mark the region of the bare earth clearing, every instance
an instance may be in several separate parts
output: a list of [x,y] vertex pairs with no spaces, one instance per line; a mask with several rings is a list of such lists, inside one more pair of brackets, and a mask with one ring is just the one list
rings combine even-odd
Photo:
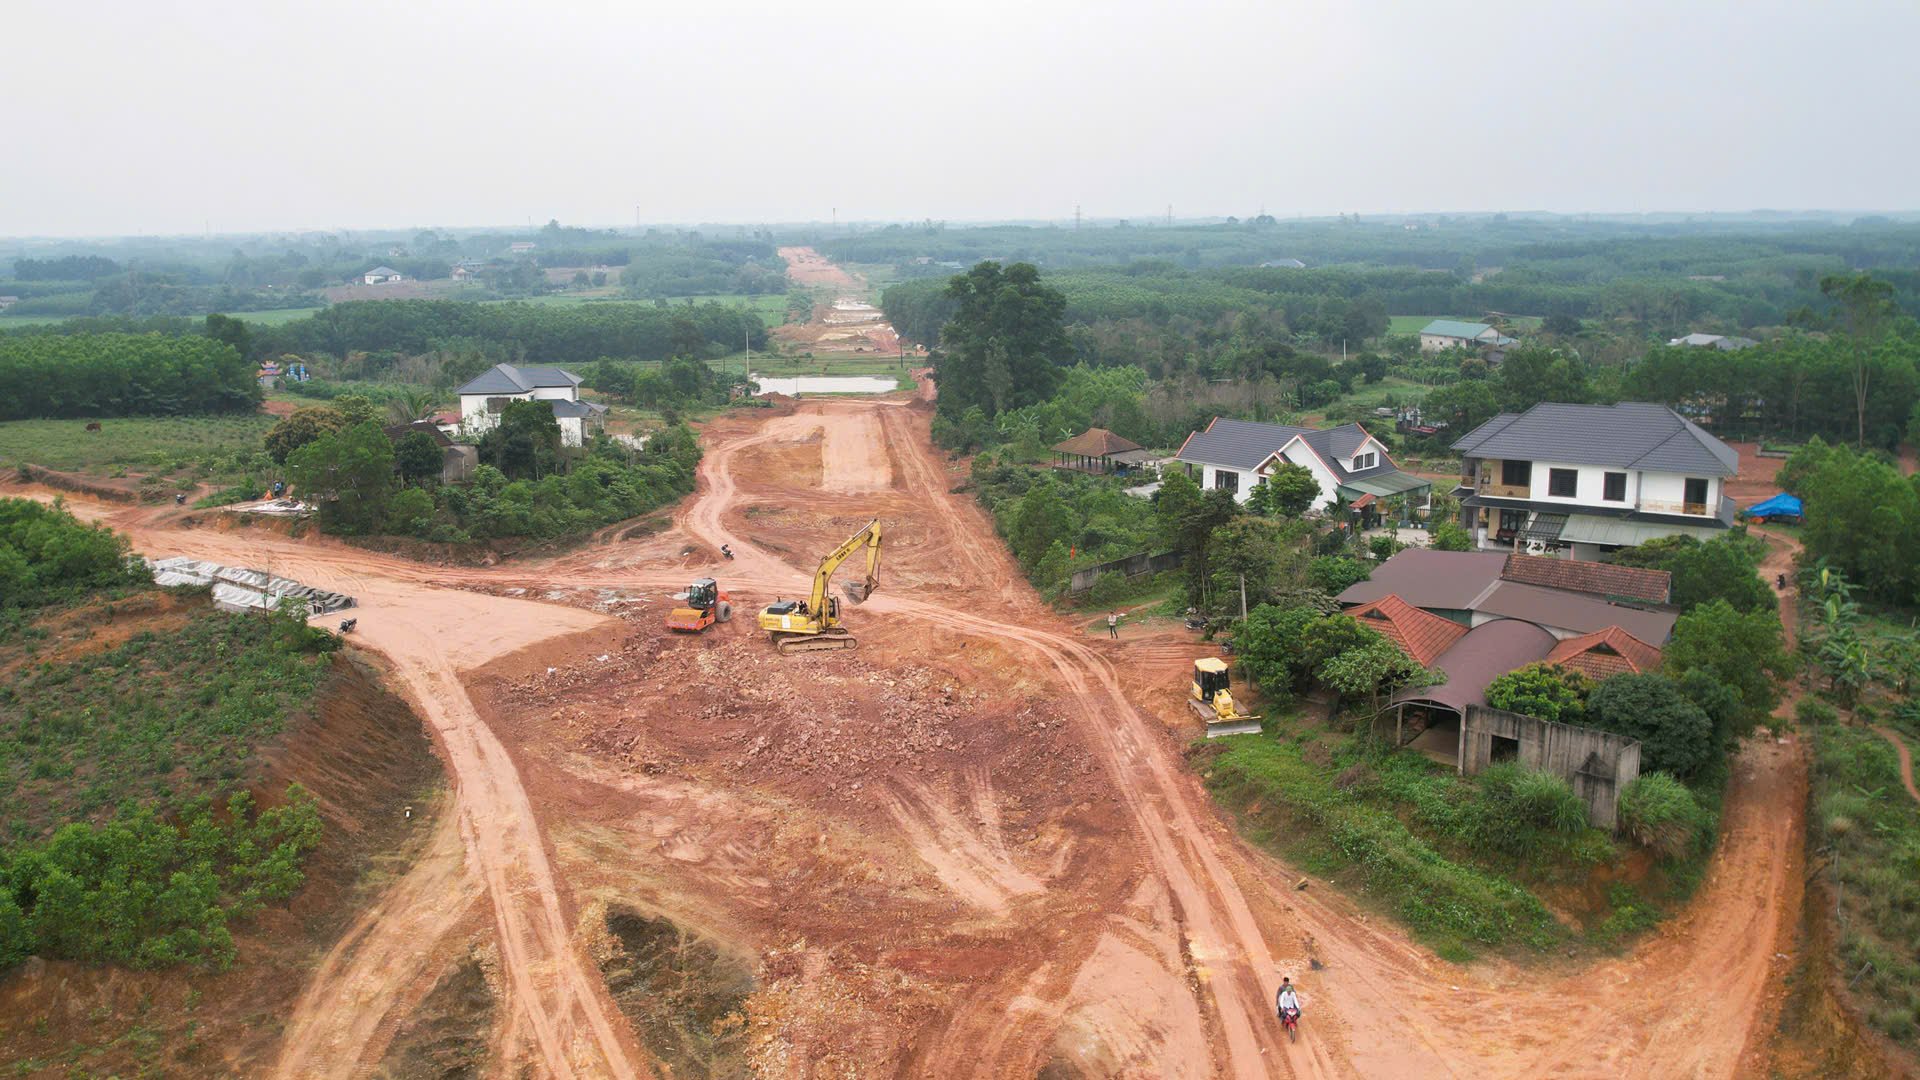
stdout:
[[[1296,892],[1297,874],[1241,842],[1180,758],[1193,732],[1181,695],[1194,644],[1168,634],[1096,641],[1039,602],[927,436],[927,405],[898,400],[813,402],[725,415],[707,428],[699,489],[664,535],[600,542],[558,558],[479,569],[428,567],[319,539],[291,540],[265,529],[210,529],[205,516],[76,500],[75,510],[130,532],[139,551],[252,565],[361,598],[356,645],[384,653],[445,757],[457,800],[430,846],[314,973],[286,1027],[278,1071],[286,1077],[370,1075],[414,1008],[477,944],[498,949],[490,1065],[498,1076],[660,1075],[661,1050],[617,1003],[600,973],[608,906],[664,917],[739,961],[754,977],[736,1063],[764,1075],[1082,1076],[1742,1076],[1763,1073],[1771,1010],[1798,906],[1805,768],[1800,745],[1759,739],[1741,753],[1710,878],[1686,913],[1626,955],[1588,966],[1447,965],[1323,885]],[[819,554],[876,515],[889,529],[880,592],[847,616],[862,642],[856,651],[779,658],[750,626],[753,608],[801,590]],[[690,639],[660,629],[665,595],[704,573],[718,577],[746,617]],[[1307,1019],[1291,1045],[1271,1018],[1272,991],[1282,973],[1301,984]]]

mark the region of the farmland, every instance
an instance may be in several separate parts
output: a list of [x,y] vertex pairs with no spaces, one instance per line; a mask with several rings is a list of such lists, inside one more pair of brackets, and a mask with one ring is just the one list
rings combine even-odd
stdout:
[[0,469],[30,463],[58,470],[110,476],[134,472],[193,470],[215,478],[229,474],[233,457],[258,452],[263,437],[276,419],[264,413],[210,417],[128,417],[101,420],[102,431],[88,432],[86,420],[25,420],[0,423]]

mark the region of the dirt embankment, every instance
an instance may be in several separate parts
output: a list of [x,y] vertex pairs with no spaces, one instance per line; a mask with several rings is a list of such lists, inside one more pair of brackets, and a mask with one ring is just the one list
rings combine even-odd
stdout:
[[119,482],[49,469],[39,465],[23,464],[18,468],[27,480],[53,488],[85,495],[112,502],[135,503],[142,499],[136,481],[124,480]]
[[310,712],[295,718],[281,737],[263,751],[251,787],[265,805],[282,799],[288,782],[298,781],[319,800],[324,828],[322,844],[306,863],[307,884],[288,907],[275,907],[234,929],[239,958],[226,973],[185,969],[145,973],[115,966],[29,960],[0,981],[0,1060],[30,1076],[64,1074],[72,1067],[97,1075],[261,1075],[277,1053],[280,1029],[313,962],[340,933],[347,916],[408,861],[418,839],[430,831],[442,779],[420,722],[405,704],[381,687],[377,670],[346,656],[338,657]]

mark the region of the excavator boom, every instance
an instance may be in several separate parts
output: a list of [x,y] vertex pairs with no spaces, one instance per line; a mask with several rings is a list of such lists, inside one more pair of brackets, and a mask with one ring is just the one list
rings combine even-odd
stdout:
[[865,580],[859,583],[847,583],[845,591],[851,603],[861,603],[877,588],[882,534],[878,519],[871,521],[823,558],[814,576],[806,605],[786,603],[768,606],[759,616],[762,629],[768,630],[783,653],[832,648],[851,648],[857,645],[838,619],[836,602],[831,599],[829,587],[833,573],[863,545],[868,550]]

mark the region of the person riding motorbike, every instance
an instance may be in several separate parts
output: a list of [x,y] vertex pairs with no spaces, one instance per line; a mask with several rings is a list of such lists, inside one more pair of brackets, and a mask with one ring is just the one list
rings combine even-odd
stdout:
[[731,560],[735,557],[729,545],[723,544],[721,547],[721,552],[726,559]]
[[1276,996],[1276,1014],[1283,1020],[1297,1020],[1301,1012],[1295,988],[1288,977],[1284,977]]

